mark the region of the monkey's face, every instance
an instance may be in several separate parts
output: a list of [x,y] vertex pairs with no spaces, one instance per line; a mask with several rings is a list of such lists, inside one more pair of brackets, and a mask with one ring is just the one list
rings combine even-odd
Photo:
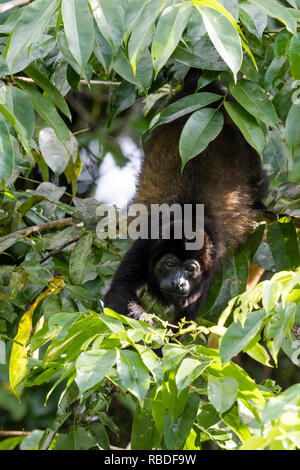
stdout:
[[177,303],[188,297],[193,290],[194,286],[198,283],[202,276],[199,262],[195,259],[188,259],[181,261],[174,254],[167,254],[158,260],[154,268],[154,274],[161,293],[165,299],[173,303]]

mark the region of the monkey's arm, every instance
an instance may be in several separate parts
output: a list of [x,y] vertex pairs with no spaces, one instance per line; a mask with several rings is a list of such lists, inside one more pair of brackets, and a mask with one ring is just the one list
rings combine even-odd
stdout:
[[148,313],[140,306],[136,293],[137,289],[143,285],[147,279],[148,254],[147,245],[147,240],[137,240],[126,254],[120,264],[116,272],[110,287],[104,298],[104,306],[110,308],[120,314],[129,316],[139,320],[144,320]]

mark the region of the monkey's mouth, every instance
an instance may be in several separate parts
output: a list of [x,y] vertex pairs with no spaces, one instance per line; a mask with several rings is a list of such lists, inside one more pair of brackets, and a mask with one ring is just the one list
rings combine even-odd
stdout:
[[180,300],[186,298],[187,296],[188,298],[189,292],[184,292],[172,290],[165,289],[161,289],[162,292],[164,296],[170,299]]

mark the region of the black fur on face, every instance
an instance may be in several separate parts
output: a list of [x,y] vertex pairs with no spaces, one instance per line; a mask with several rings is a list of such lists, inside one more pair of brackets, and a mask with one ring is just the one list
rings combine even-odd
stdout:
[[148,289],[151,295],[164,305],[174,305],[175,310],[185,309],[195,303],[204,302],[214,265],[215,257],[215,251],[211,242],[207,234],[205,234],[204,241],[204,246],[199,251],[186,250],[184,240],[159,240],[154,243],[150,251],[149,261],[148,282]]

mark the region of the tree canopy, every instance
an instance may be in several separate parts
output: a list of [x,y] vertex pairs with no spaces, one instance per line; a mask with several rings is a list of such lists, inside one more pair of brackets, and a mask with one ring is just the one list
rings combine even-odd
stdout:
[[[111,444],[127,445],[118,436],[118,409],[109,408],[115,396],[130,411],[129,434],[132,449],[197,450],[215,445],[223,449],[300,449],[300,389],[299,376],[300,333],[299,206],[300,185],[300,0],[277,1],[203,0],[17,0],[0,3],[0,343],[0,407],[8,414],[0,420],[0,429],[23,421],[29,392],[50,404],[51,414],[37,426],[29,424],[29,436],[1,434],[0,449],[109,449]],[[231,253],[230,260],[217,275],[198,321],[172,325],[168,313],[144,294],[142,300],[154,323],[133,320],[103,307],[101,299],[119,261],[128,246],[127,240],[102,238],[96,234],[98,201],[79,194],[77,185],[86,166],[82,150],[93,138],[98,141],[97,170],[109,150],[120,167],[128,162],[115,136],[129,118],[141,141],[158,126],[190,113],[178,144],[183,165],[208,146],[209,141],[222,130],[222,120],[214,119],[220,111],[209,106],[221,97],[203,91],[204,86],[218,79],[225,90],[220,102],[250,144],[260,155],[270,178],[270,192],[266,202],[269,216],[258,222],[242,250]],[[190,67],[203,70],[195,93],[166,107],[167,99],[180,88]],[[86,128],[76,127],[75,114],[86,123]],[[281,368],[293,367],[292,377],[280,373]],[[201,139],[191,139],[202,125]],[[95,125],[95,112],[101,125]],[[235,101],[226,100],[230,92]]]

